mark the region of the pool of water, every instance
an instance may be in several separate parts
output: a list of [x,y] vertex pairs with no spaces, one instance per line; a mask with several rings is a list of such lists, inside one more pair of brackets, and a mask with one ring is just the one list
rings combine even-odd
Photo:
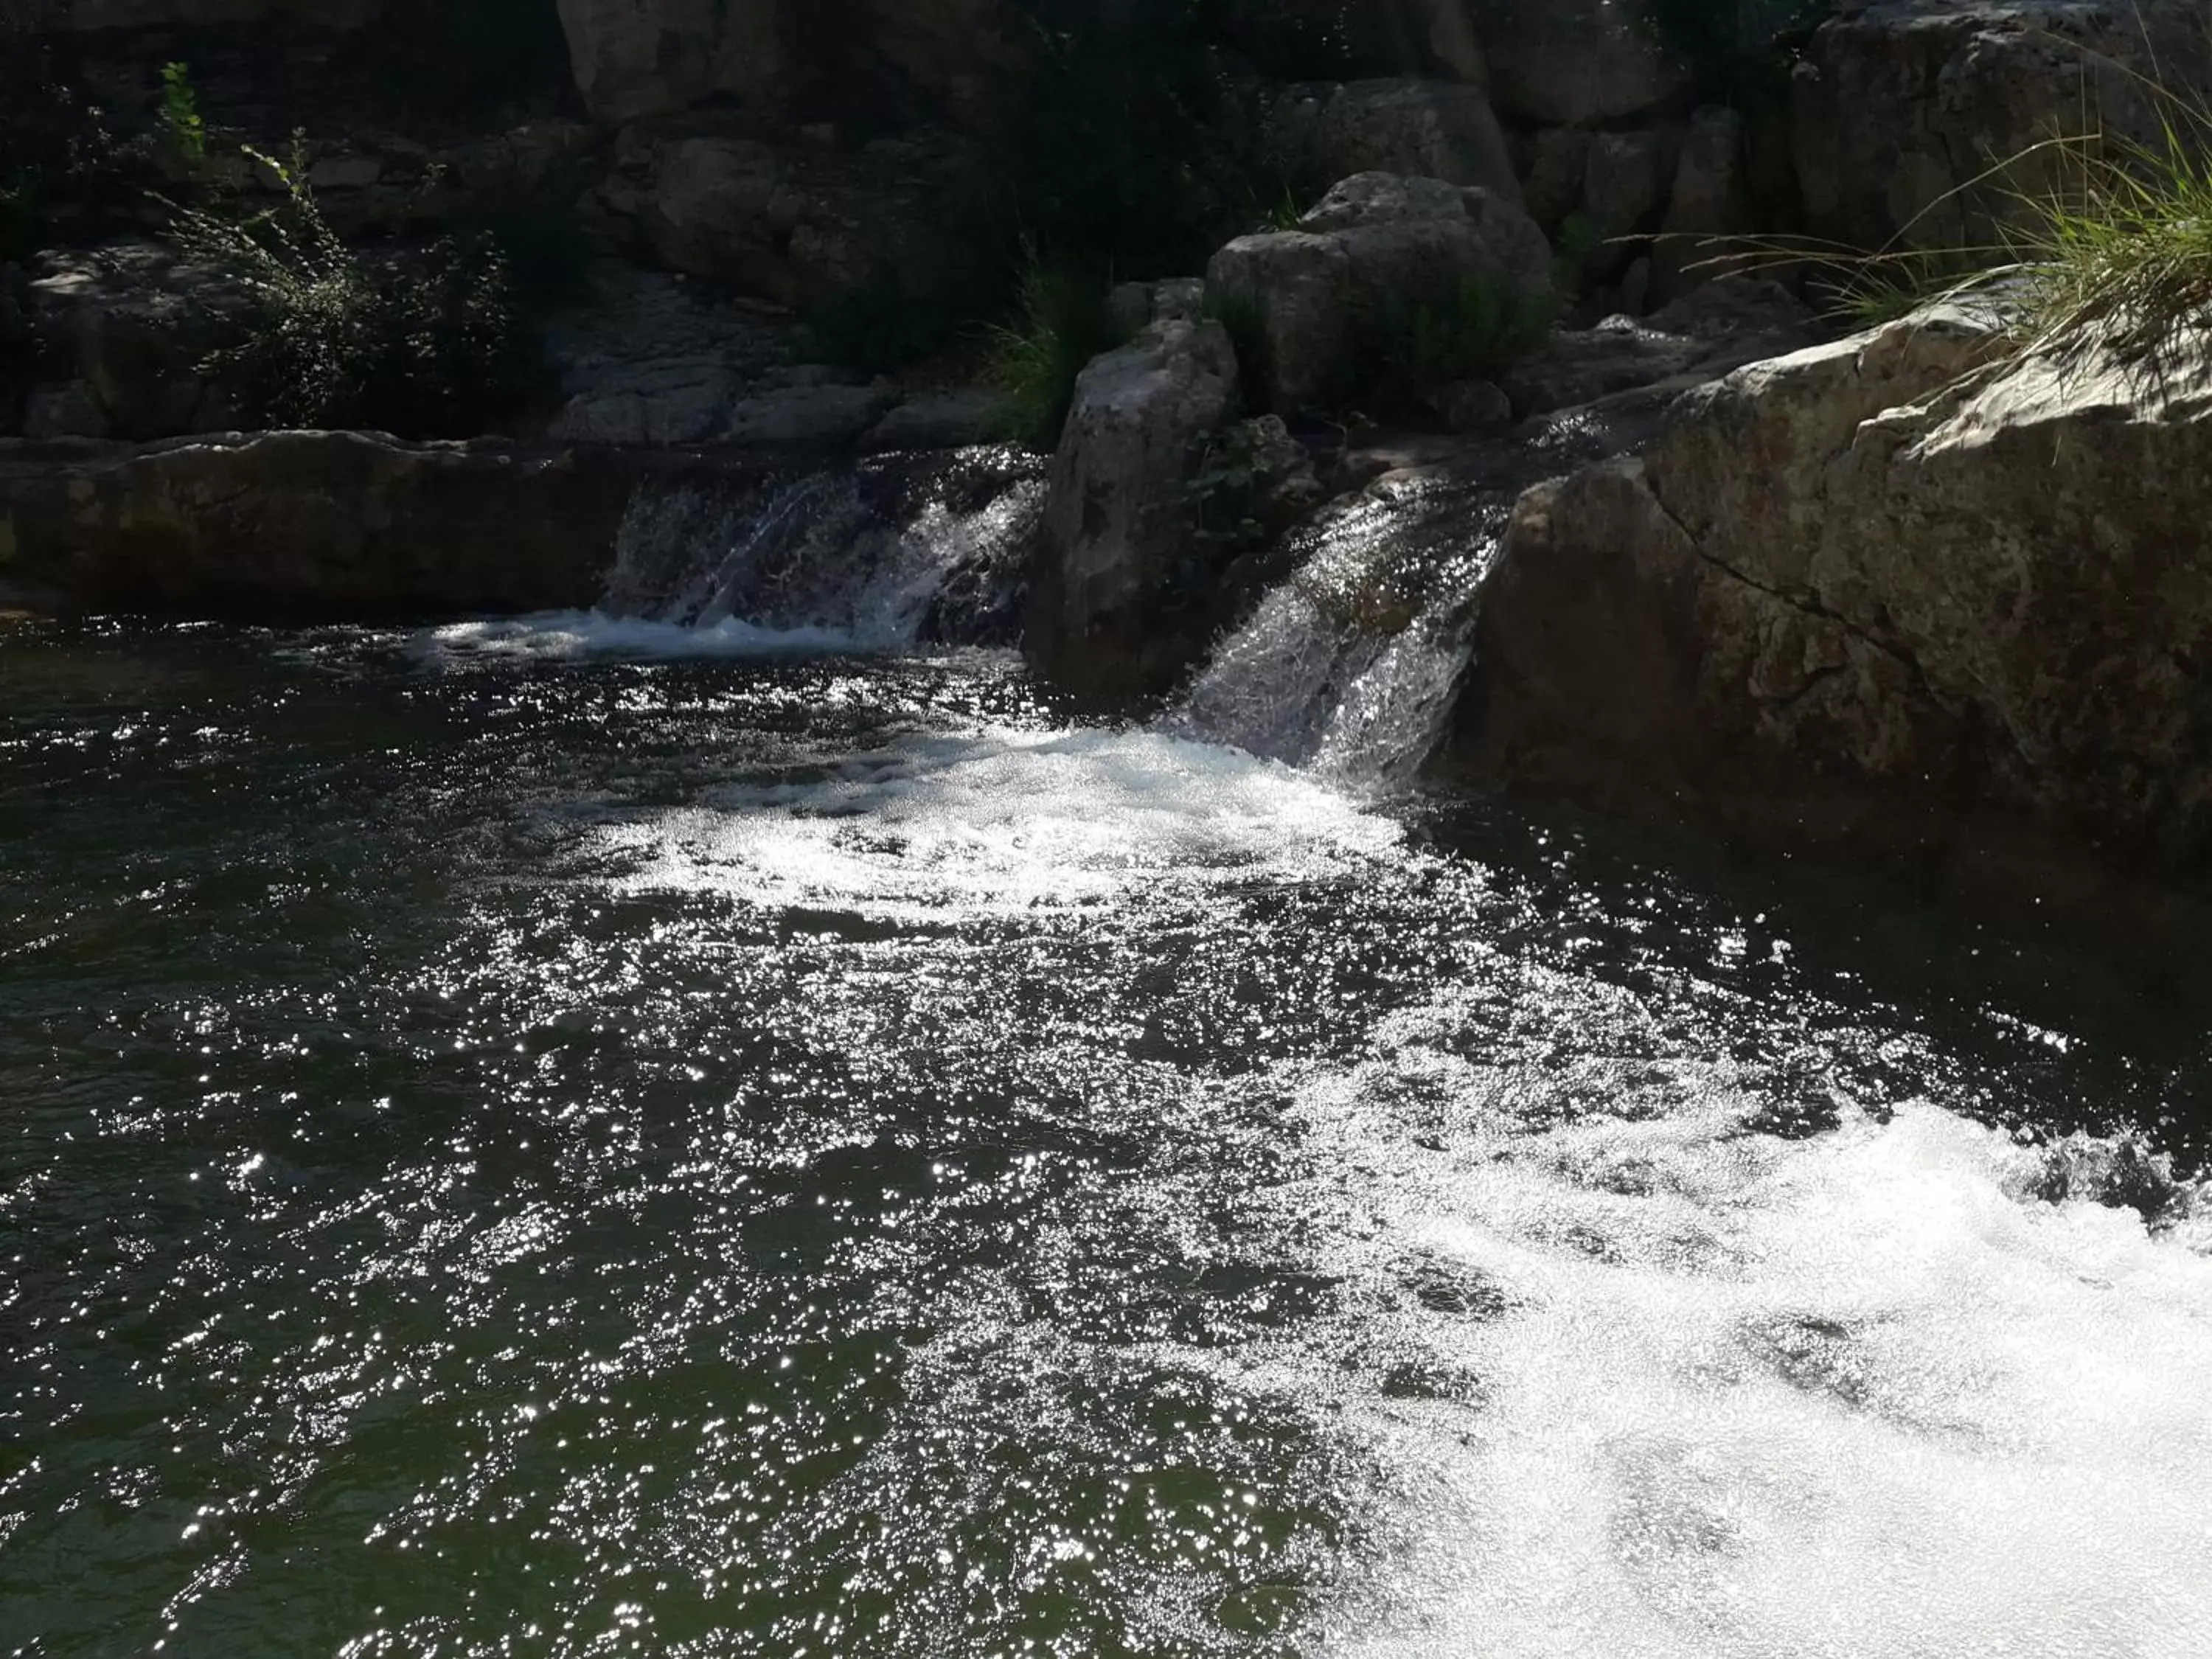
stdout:
[[2212,1209],[2050,1200],[2053,1138],[2128,1133],[2191,1176],[2204,1164],[2206,1047],[2200,1011],[2153,1006],[2112,973],[2008,947],[1826,878],[1748,876],[1577,823],[1418,793],[1375,794],[1161,731],[1064,726],[1003,655],[834,656],[554,626],[410,635],[14,623],[0,633],[0,1644],[15,1655],[1498,1656],[2197,1658],[2212,1651]]

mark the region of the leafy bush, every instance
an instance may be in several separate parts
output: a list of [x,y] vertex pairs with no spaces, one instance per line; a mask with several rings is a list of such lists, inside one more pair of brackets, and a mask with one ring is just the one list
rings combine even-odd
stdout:
[[174,159],[188,173],[203,167],[207,158],[207,132],[187,64],[172,61],[161,68],[163,93],[160,123]]
[[286,192],[280,206],[242,221],[207,208],[178,209],[172,235],[185,257],[229,270],[241,282],[252,306],[245,339],[214,356],[205,370],[232,391],[250,418],[266,425],[362,427],[419,438],[464,436],[483,429],[523,399],[531,387],[530,352],[517,319],[507,262],[488,239],[441,241],[417,257],[372,266],[347,247],[323,218],[306,179],[305,158],[296,145],[289,166],[249,151],[256,161],[276,169]]
[[1474,275],[1426,297],[1390,293],[1377,297],[1363,308],[1357,322],[1358,358],[1364,366],[1365,386],[1353,390],[1394,402],[1410,400],[1426,389],[1464,380],[1491,379],[1544,342],[1555,319],[1549,296],[1526,292],[1500,279]]
[[1002,424],[1007,435],[1036,449],[1054,447],[1073,403],[1076,380],[1093,358],[1127,343],[1131,334],[1111,310],[1109,283],[1079,265],[1044,263],[1032,251],[1026,259],[1018,286],[1015,321],[993,329],[988,377],[1003,398]]
[[66,210],[84,228],[96,228],[103,219],[126,216],[159,179],[149,145],[117,136],[106,110],[92,98],[73,40],[32,32],[31,21],[0,15],[0,259],[18,258],[44,245],[57,216]]

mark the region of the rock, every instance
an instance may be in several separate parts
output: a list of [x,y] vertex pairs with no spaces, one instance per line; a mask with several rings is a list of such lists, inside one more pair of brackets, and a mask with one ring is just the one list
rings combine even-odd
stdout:
[[785,72],[785,55],[774,9],[753,0],[557,0],[576,84],[592,113],[610,126],[682,111],[720,92],[754,104],[769,101],[769,93]]
[[573,396],[553,422],[548,435],[553,441],[594,444],[690,445],[708,441],[723,427],[738,388],[737,377],[727,367],[713,360],[680,359],[647,362],[606,376],[591,391]]
[[2102,1140],[2079,1133],[2039,1149],[2032,1169],[2011,1186],[2022,1196],[2049,1203],[2075,1201],[2133,1210],[2151,1222],[2187,1205],[2189,1191],[2174,1176],[2169,1161],[2130,1135]]
[[79,32],[131,29],[207,29],[252,25],[275,25],[294,29],[343,33],[362,29],[378,19],[383,0],[69,0],[54,12],[64,27]]
[[[1990,245],[2001,224],[2061,184],[2076,161],[2046,140],[2100,131],[2115,143],[2164,143],[2159,121],[2172,110],[2148,89],[2148,76],[2167,77],[2186,105],[2206,87],[2202,11],[2186,0],[2148,0],[2141,7],[2083,0],[1880,0],[1846,9],[1815,31],[1793,73],[1790,121],[1796,172],[1809,234],[1852,247],[1954,248]],[[2014,168],[1999,165],[2043,145]]]
[[678,113],[714,100],[733,103],[752,118],[819,125],[816,102],[864,107],[878,120],[955,120],[975,130],[987,125],[1028,67],[1034,36],[1020,9],[994,0],[856,0],[832,8],[793,6],[781,0],[557,0],[574,79],[593,115],[608,126]]
[[33,262],[27,292],[37,378],[46,382],[80,382],[98,416],[72,416],[76,430],[135,441],[226,429],[236,423],[236,411],[202,370],[210,354],[238,340],[247,299],[238,283],[222,273],[181,264],[169,250],[155,244],[125,240],[87,250],[46,254]]
[[866,453],[961,448],[988,442],[999,424],[1001,407],[1000,397],[987,389],[963,388],[918,394],[891,409],[861,439],[860,448]]
[[1442,293],[1469,277],[1488,278],[1526,295],[1548,295],[1551,283],[1551,251],[1541,232],[1516,204],[1478,188],[1457,188],[1441,180],[1368,173],[1341,181],[1291,230],[1239,238],[1218,252],[1208,269],[1208,290],[1251,297],[1261,308],[1272,351],[1275,410],[1285,414],[1324,404],[1358,375],[1354,355],[1358,317],[1386,295],[1414,299]]
[[0,443],[0,583],[83,605],[189,612],[354,618],[532,610],[589,605],[597,594],[635,476],[572,454],[532,455],[489,444],[412,444],[359,433],[281,433],[83,449]]
[[825,385],[793,386],[740,399],[728,410],[720,435],[724,441],[742,445],[787,447],[838,448],[853,446],[878,422],[896,399],[896,393],[878,387]]
[[2212,352],[2198,349],[2163,377],[2126,368],[2101,349],[2005,364],[1999,322],[1984,313],[1941,306],[1866,335],[1750,366],[1688,396],[1642,459],[1588,470],[1523,497],[1485,590],[1462,752],[1486,776],[1634,811],[1692,817],[1791,844],[1922,863],[1967,858],[2011,872],[2095,866],[2117,880],[2186,879],[2212,852]]
[[1512,425],[1516,417],[1514,400],[1504,387],[1492,381],[1456,381],[1429,392],[1426,401],[1448,430],[1462,434],[1490,435],[1503,432]]
[[108,420],[88,383],[75,380],[61,386],[33,390],[25,399],[21,435],[33,441],[67,438],[105,439],[111,435]]
[[1707,346],[1697,339],[1641,326],[1629,316],[1610,317],[1591,330],[1556,330],[1542,347],[1513,364],[1503,376],[1503,391],[1518,416],[1541,414],[1590,403],[1607,396],[1679,377],[1709,354]]
[[1663,305],[1723,273],[1727,265],[1714,264],[1728,252],[1723,239],[1745,235],[1753,228],[1753,211],[1746,165],[1743,118],[1731,109],[1708,107],[1694,111],[1678,158],[1661,232],[1652,254],[1651,296]]
[[356,155],[331,156],[314,161],[309,171],[309,183],[318,191],[366,189],[376,185],[382,176],[385,167],[380,158],[374,155]]
[[969,198],[972,154],[956,143],[916,140],[888,149],[877,145],[850,159],[780,149],[753,139],[690,136],[632,155],[625,166],[635,191],[611,194],[611,206],[635,203],[637,228],[655,256],[674,270],[729,283],[741,291],[805,312],[859,301],[872,307],[878,325],[957,306],[975,289],[978,255],[956,209]]
[[1024,645],[1030,659],[1053,680],[1089,698],[1109,700],[1163,690],[1183,665],[1190,644],[1177,623],[1178,570],[1192,551],[1196,527],[1187,489],[1199,445],[1227,419],[1237,393],[1237,364],[1228,337],[1218,324],[1173,321],[1150,325],[1133,343],[1094,360],[1078,380],[1073,404],[1055,453]]
[[1600,235],[1608,238],[1624,237],[1650,228],[1663,198],[1662,165],[1664,149],[1661,136],[1652,130],[1594,134],[1587,154],[1583,187],[1583,210]]
[[1483,0],[1474,9],[1487,60],[1492,94],[1501,110],[1538,125],[1586,127],[1622,120],[1657,109],[1680,96],[1690,86],[1691,68],[1664,44],[1649,0]]
[[1548,128],[1536,133],[1530,143],[1524,186],[1524,206],[1540,227],[1555,234],[1565,222],[1582,209],[1593,137],[1588,131],[1571,128]]
[[1109,315],[1118,330],[1130,335],[1139,332],[1153,320],[1154,295],[1152,286],[1144,283],[1132,282],[1117,284],[1110,291],[1108,301]]
[[1441,179],[1453,184],[1481,186],[1514,201],[1522,192],[1505,137],[1480,86],[1413,78],[1392,78],[1295,88],[1273,112],[1276,140],[1323,162],[1336,177],[1371,171]]

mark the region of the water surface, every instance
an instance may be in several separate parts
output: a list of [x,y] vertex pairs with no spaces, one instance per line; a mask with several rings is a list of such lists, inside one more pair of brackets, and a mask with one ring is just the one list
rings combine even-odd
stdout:
[[2086,965],[2026,956],[1833,881],[1734,878],[1577,825],[1310,775],[1165,731],[1063,726],[1003,655],[824,656],[719,623],[715,640],[579,620],[423,635],[13,623],[0,639],[0,1651],[29,1655],[1353,1656],[2196,1656],[2212,1651],[2212,1238],[2203,1220],[2035,1195],[2053,1136],[2131,1131],[2192,1172],[2204,1153],[2202,1026]]

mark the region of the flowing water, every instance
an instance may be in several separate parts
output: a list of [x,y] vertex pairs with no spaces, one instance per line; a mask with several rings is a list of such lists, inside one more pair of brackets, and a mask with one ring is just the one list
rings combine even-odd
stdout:
[[[2209,1126],[2202,1024],[2081,964],[2024,953],[1827,878],[1754,878],[1575,823],[1394,787],[1462,647],[1441,611],[1276,699],[1293,766],[1207,739],[1200,696],[1156,727],[1064,726],[1004,653],[933,645],[931,590],[1000,546],[988,489],[802,605],[750,510],[648,502],[625,563],[699,546],[650,617],[564,617],[420,633],[0,624],[0,1652],[21,1655],[1328,1656],[2192,1659],[2212,1651],[2212,1206],[2195,1192]],[[1255,662],[1297,630],[1267,605],[1239,638]]]

